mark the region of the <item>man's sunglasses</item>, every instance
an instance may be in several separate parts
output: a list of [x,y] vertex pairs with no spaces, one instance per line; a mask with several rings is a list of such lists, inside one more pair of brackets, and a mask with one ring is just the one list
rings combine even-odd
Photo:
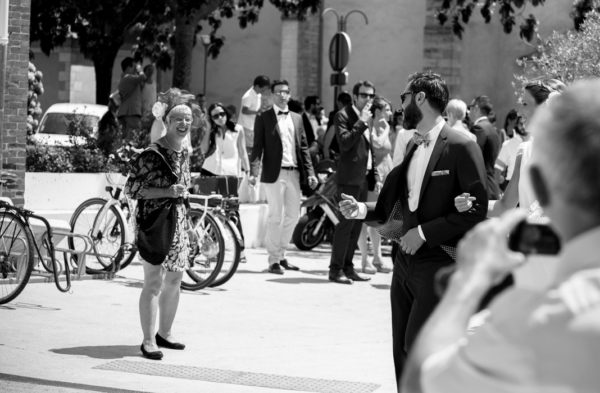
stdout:
[[413,94],[413,92],[405,92],[400,95],[401,101],[403,103],[404,103],[407,97]]
[[224,112],[218,112],[220,113],[216,113],[210,116],[212,117],[212,118],[216,120],[217,119],[221,118],[222,117],[226,117],[226,113]]
[[365,93],[361,93],[363,92],[357,94],[362,98],[371,98],[371,99],[375,97],[375,94]]

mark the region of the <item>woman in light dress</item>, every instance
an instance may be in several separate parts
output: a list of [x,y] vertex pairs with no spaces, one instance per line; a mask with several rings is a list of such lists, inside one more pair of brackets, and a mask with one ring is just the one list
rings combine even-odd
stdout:
[[[372,124],[369,135],[372,157],[372,164],[379,175],[379,181],[375,186],[374,190],[368,192],[367,201],[377,201],[378,196],[386,177],[393,168],[392,155],[392,143],[390,139],[390,126],[389,122],[392,114],[390,102],[382,97],[376,97],[373,101],[371,109],[373,115]],[[361,253],[362,261],[362,272],[368,274],[374,274],[378,272],[390,273],[391,269],[383,260],[381,250],[381,237],[375,229],[363,224],[358,242],[358,246]],[[370,238],[373,251],[373,262],[368,261],[368,248],[367,237]]]

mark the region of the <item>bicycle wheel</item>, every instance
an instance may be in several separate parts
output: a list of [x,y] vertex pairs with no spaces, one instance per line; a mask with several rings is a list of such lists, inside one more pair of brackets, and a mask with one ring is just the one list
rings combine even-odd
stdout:
[[197,290],[205,288],[215,280],[219,273],[222,267],[225,255],[224,239],[220,223],[208,212],[202,220],[203,212],[192,210],[189,215],[189,222],[191,227],[190,244],[192,251],[190,258],[192,264],[182,279],[181,288],[189,290]]
[[25,223],[15,213],[8,211],[0,211],[0,304],[6,303],[17,297],[25,287],[32,273],[34,262],[33,241],[32,236]]
[[238,236],[239,233],[234,223],[225,216],[219,213],[217,217],[223,225],[224,229],[224,243],[225,253],[223,265],[218,276],[209,286],[214,287],[220,286],[229,281],[236,271],[240,262],[241,252],[241,245]]
[[[126,223],[124,223],[115,206],[111,206],[110,208],[102,218],[98,217],[99,212],[108,201],[102,198],[93,198],[83,202],[76,210],[73,215],[70,222],[72,232],[78,234],[83,234],[89,236],[92,242],[92,251],[95,255],[95,258],[91,257],[86,258],[86,273],[97,273],[105,271],[109,271],[113,269],[114,258],[125,242]],[[69,249],[78,250],[84,248],[83,240],[75,238],[68,238]],[[128,253],[124,256],[123,261],[129,258],[133,258],[133,254]],[[93,228],[97,222],[97,231],[92,233]],[[71,257],[76,261],[78,256],[74,255]]]

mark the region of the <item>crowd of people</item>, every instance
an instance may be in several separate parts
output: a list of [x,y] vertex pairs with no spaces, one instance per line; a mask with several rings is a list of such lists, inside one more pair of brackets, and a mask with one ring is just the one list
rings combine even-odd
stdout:
[[[327,117],[316,94],[295,101],[288,81],[257,76],[242,98],[238,117],[233,106],[215,102],[206,106],[205,99],[174,88],[157,95],[153,107],[143,109],[144,86],[152,75],[151,67],[133,74],[130,63],[124,62],[123,89],[140,89],[134,93],[120,93],[113,112],[123,130],[138,128],[149,109],[153,119],[151,145],[134,161],[125,191],[139,201],[138,230],[142,232],[161,210],[171,210],[176,218],[162,258],[144,257],[144,286],[140,300],[140,316],[143,334],[142,354],[149,359],[162,359],[160,348],[185,349],[171,331],[179,298],[179,286],[192,240],[184,227],[185,199],[191,187],[191,157],[199,157],[202,176],[245,177],[250,188],[262,183],[268,207],[265,242],[267,251],[266,272],[281,275],[287,270],[301,270],[286,259],[286,251],[299,216],[302,195],[310,195],[318,183],[315,168],[321,160],[331,160],[336,167],[335,179],[341,217],[333,235],[328,281],[346,285],[370,280],[369,275],[392,272],[390,296],[395,377],[401,392],[511,392],[528,391],[593,392],[600,383],[594,368],[600,358],[600,268],[597,256],[600,225],[600,118],[599,81],[580,82],[568,87],[554,78],[526,84],[518,108],[509,111],[500,129],[491,98],[481,94],[466,102],[450,95],[445,80],[431,71],[410,75],[396,111],[389,99],[377,94],[375,85],[365,79],[337,97],[338,106]],[[524,218],[548,221],[563,241],[559,258],[523,255],[508,248],[507,237]],[[382,237],[392,241],[392,258],[387,260],[381,254]],[[357,246],[361,255],[361,267],[355,267],[353,261]],[[199,138],[189,137],[195,128],[205,130]],[[439,291],[442,276],[448,278],[443,293]],[[373,250],[373,259],[368,258],[368,238]]]

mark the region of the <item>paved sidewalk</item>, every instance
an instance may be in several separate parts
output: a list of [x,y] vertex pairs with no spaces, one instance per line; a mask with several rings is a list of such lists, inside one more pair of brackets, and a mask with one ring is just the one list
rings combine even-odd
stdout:
[[[324,247],[312,252],[291,251],[288,256],[290,262],[301,267],[300,273],[287,271],[283,277],[265,273],[267,256],[264,250],[247,250],[248,263],[242,264],[233,279],[222,287],[194,292],[183,292],[173,333],[188,346],[184,351],[164,350],[166,356],[161,362],[143,359],[138,349],[142,340],[137,308],[143,268],[136,262],[122,271],[114,281],[91,280],[73,281],[71,294],[59,293],[52,283],[28,285],[16,300],[0,307],[0,392],[114,392],[121,391],[170,392],[265,393],[298,391],[307,392],[394,392],[389,294],[390,274],[376,274],[370,282],[347,286],[327,282],[327,270],[331,249]],[[357,251],[356,264],[361,259]]]

